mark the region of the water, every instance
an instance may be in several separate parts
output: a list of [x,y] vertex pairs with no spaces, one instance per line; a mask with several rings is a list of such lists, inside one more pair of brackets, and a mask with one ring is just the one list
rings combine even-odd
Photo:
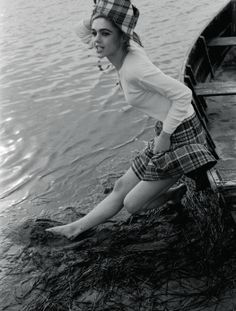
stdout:
[[[0,20],[0,30],[1,50],[0,57],[1,75],[0,79],[1,101],[0,149],[1,159],[0,224],[7,225],[12,214],[11,222],[18,221],[19,217],[27,216],[34,210],[37,215],[43,210],[50,211],[62,206],[78,206],[85,209],[98,200],[105,181],[120,175],[129,167],[130,160],[138,150],[142,149],[152,133],[153,120],[130,107],[126,104],[122,93],[116,85],[117,79],[115,72],[101,73],[96,66],[96,54],[81,44],[75,34],[74,29],[81,18],[88,16],[91,9],[92,1],[72,0],[35,1],[31,0],[0,0],[1,13]],[[133,2],[140,8],[141,16],[136,30],[140,35],[147,52],[154,63],[167,73],[175,77],[179,76],[184,57],[199,33],[212,17],[227,1],[189,0],[137,0]]]

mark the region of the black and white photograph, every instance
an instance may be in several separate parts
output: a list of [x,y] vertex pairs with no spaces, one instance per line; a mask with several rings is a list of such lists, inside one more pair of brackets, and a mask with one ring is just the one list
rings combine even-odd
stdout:
[[37,0],[0,0],[0,290],[0,310],[6,311],[236,311],[236,0]]

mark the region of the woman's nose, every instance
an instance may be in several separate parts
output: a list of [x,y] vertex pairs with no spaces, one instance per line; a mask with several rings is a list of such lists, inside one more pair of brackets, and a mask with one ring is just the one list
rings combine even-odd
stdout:
[[94,38],[94,42],[100,41],[99,40],[99,35],[98,32]]
[[94,42],[96,43],[100,42],[101,37],[99,33],[98,32],[94,38]]

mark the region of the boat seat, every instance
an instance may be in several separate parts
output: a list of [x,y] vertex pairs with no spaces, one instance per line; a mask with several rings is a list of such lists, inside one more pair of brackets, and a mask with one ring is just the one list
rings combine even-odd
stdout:
[[223,46],[236,46],[236,36],[232,37],[221,37],[215,38],[209,41],[207,44],[208,47]]
[[199,83],[195,86],[194,87],[195,92],[197,96],[205,96],[203,97],[212,96],[219,96],[232,95],[236,95],[236,81],[234,82],[215,82]]
[[[211,187],[214,191],[216,190],[223,195],[224,198],[228,206],[236,212],[236,161],[235,159],[229,159],[225,160],[221,159],[222,160],[219,160],[215,167],[214,167],[208,171],[208,179],[210,183]],[[236,213],[235,214],[235,222],[236,220]]]

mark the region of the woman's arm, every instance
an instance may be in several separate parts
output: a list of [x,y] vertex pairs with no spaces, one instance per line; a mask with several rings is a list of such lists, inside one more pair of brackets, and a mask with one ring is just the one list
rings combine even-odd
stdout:
[[155,154],[160,152],[164,152],[170,149],[170,140],[171,134],[169,134],[165,132],[162,130],[159,136],[157,136],[154,138],[154,142],[153,153]]
[[191,111],[194,112],[193,108],[191,104],[192,94],[191,90],[181,82],[165,74],[153,64],[149,63],[142,67],[141,78],[139,78],[139,82],[140,86],[146,90],[154,93],[156,92],[167,98],[171,101],[171,106],[167,115],[163,123],[163,131],[168,134],[172,134],[178,126],[186,117]]

